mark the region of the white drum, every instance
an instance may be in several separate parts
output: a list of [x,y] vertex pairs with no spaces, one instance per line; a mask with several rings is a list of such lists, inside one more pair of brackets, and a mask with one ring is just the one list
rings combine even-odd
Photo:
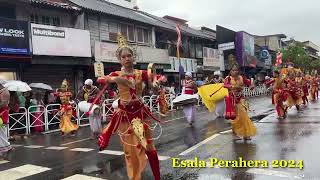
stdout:
[[[88,103],[87,101],[81,101],[78,105],[79,108],[81,112],[87,113],[92,105],[92,103]],[[99,114],[100,112],[100,108],[99,106],[94,104],[90,112],[88,113],[90,114],[94,114],[92,113]]]
[[112,104],[113,109],[117,109],[119,104],[119,99],[116,99]]
[[192,104],[197,102],[199,98],[199,95],[197,94],[190,95],[188,94],[181,94],[181,95],[176,97],[173,101],[173,104],[176,105],[183,105]]

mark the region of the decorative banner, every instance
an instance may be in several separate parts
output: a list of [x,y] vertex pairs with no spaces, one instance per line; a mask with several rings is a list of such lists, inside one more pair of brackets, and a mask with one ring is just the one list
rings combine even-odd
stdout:
[[94,63],[95,77],[100,77],[104,76],[104,64],[101,62],[96,62]]

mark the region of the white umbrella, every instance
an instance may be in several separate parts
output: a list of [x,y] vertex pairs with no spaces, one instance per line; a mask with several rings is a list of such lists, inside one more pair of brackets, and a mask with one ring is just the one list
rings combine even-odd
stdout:
[[0,79],[0,80],[0,84],[3,85],[9,81],[2,79]]
[[32,83],[28,85],[32,88],[35,88],[47,90],[53,90],[51,86],[43,83]]
[[31,91],[31,89],[28,85],[27,83],[20,81],[15,81],[11,80],[13,81],[8,81],[8,82],[4,84],[4,88],[5,87],[10,91],[24,92]]

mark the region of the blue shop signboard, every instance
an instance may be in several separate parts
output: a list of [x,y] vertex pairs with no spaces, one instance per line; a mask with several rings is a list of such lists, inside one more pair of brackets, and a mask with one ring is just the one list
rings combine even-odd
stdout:
[[0,18],[0,54],[19,55],[30,55],[29,33],[28,28],[29,30],[28,22],[23,21],[19,21],[7,19]]

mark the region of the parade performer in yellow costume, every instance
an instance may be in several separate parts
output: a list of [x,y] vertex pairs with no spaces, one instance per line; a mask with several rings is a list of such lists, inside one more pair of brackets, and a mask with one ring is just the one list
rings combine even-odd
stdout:
[[224,87],[229,89],[229,94],[226,100],[226,117],[232,119],[233,119],[232,124],[232,128],[234,135],[237,135],[236,139],[239,139],[239,136],[243,137],[245,141],[246,140],[251,140],[251,137],[256,134],[256,129],[247,112],[249,108],[243,96],[243,87],[251,85],[251,81],[240,75],[240,70],[238,65],[233,65],[230,72],[230,76],[227,76],[224,81]]
[[61,112],[61,119],[59,127],[60,127],[63,136],[64,135],[70,133],[76,133],[74,132],[78,129],[78,125],[74,124],[71,120],[73,113],[73,109],[71,104],[70,103],[70,98],[72,97],[72,93],[69,90],[69,84],[67,80],[65,79],[62,83],[61,87],[58,91],[58,95],[61,101],[60,114]]
[[155,128],[150,118],[152,118],[156,124],[160,126],[158,121],[154,115],[150,112],[149,107],[145,106],[142,99],[143,86],[143,82],[147,84],[150,87],[157,88],[164,78],[160,78],[157,80],[151,71],[139,70],[133,68],[134,60],[134,52],[131,47],[128,46],[126,39],[122,36],[118,34],[118,42],[119,48],[117,49],[116,54],[122,66],[121,71],[112,72],[107,76],[98,78],[97,82],[101,84],[105,84],[105,88],[110,83],[116,83],[119,91],[120,99],[118,102],[118,107],[114,113],[112,118],[109,124],[103,131],[99,139],[100,150],[104,149],[108,146],[110,138],[113,133],[117,133],[120,137],[123,146],[127,168],[127,173],[130,180],[140,180],[146,165],[146,155],[147,155],[155,180],[160,180],[160,169],[158,157],[156,149],[153,143],[154,137],[153,139],[151,131]]
[[286,106],[282,103],[285,102],[287,97],[286,93],[284,89],[284,80],[280,75],[279,71],[275,71],[273,72],[274,76],[273,79],[272,79],[266,83],[268,85],[273,84],[272,99],[272,104],[274,104],[275,105],[277,114],[279,119],[284,119],[286,114]]

